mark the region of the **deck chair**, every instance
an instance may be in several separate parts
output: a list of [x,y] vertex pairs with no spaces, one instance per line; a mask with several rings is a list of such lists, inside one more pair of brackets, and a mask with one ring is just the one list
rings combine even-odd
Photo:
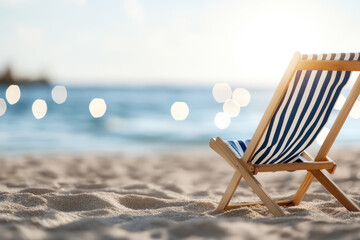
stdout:
[[[360,93],[360,74],[358,77],[343,106],[337,116],[325,140],[314,158],[306,151],[324,126],[328,119],[337,99],[348,80],[352,71],[360,71],[360,53],[334,54],[302,55],[296,51],[264,114],[250,141],[237,140],[233,141],[226,141],[219,137],[210,139],[210,147],[228,162],[236,170],[217,208],[219,210],[225,210],[245,206],[250,206],[260,204],[266,206],[275,217],[285,216],[280,206],[287,206],[298,205],[302,200],[315,177],[348,211],[360,211],[359,207],[322,171],[326,170],[331,174],[335,172],[336,164],[327,155],[354,104]],[[268,194],[254,176],[262,172],[295,171],[297,170],[306,170],[307,174],[297,191],[291,200],[275,202]],[[257,203],[246,203],[230,206],[229,203],[242,177],[263,202]]]

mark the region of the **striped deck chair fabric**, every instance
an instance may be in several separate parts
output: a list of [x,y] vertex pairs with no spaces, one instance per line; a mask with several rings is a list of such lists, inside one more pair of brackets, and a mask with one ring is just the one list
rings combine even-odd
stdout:
[[[239,140],[227,141],[219,137],[209,139],[209,146],[233,167],[235,171],[218,205],[216,210],[229,210],[237,208],[265,205],[275,217],[283,217],[285,213],[280,206],[288,207],[300,204],[314,179],[315,179],[339,201],[348,211],[360,212],[360,209],[355,202],[342,191],[324,172],[334,173],[337,165],[329,158],[328,154],[335,140],[358,98],[360,94],[360,74],[354,73],[358,75],[356,80],[349,93],[343,106],[340,110],[333,123],[328,134],[315,157],[311,156],[306,150],[311,144],[325,125],[343,88],[349,80],[351,71],[360,71],[360,53],[336,54],[302,55],[298,52],[295,52],[268,106],[255,131],[252,139],[244,141]],[[297,191],[290,200],[273,200],[254,175],[266,172],[293,171],[306,170],[306,174]],[[261,200],[261,202],[247,202],[229,205],[242,179],[244,179],[249,186]]]
[[[268,164],[289,163],[302,161],[300,155],[315,139],[328,120],[341,91],[348,81],[351,72],[347,71],[328,71],[306,70],[298,70],[294,75],[288,87],[266,129],[250,161],[253,164]],[[301,55],[303,60],[331,60],[360,61],[360,53],[344,53],[338,54]],[[250,141],[234,140],[226,143],[241,157],[244,153]]]

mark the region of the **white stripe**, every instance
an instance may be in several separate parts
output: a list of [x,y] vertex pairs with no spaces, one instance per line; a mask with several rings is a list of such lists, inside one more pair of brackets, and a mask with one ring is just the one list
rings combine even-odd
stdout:
[[350,53],[346,53],[345,56],[344,60],[349,60],[350,58]]
[[[299,79],[298,85],[297,85],[292,98],[291,97],[290,102],[284,117],[283,125],[281,126],[281,130],[279,134],[278,142],[282,138],[284,134],[285,134],[288,138],[291,132],[289,131],[285,133],[284,132],[292,110],[293,110],[295,102],[300,91],[305,74],[305,71],[302,71],[302,73]],[[273,154],[278,145],[278,143],[276,144],[274,145],[268,155],[270,155],[269,156],[268,160]],[[286,102],[288,102],[289,100],[290,99],[286,99]],[[280,152],[279,150],[277,155],[281,153]],[[270,158],[272,159],[276,158],[274,157]]]
[[[276,128],[280,119],[280,116],[286,104],[286,100],[288,99],[294,84],[294,80],[296,76],[296,73],[295,73],[288,87],[284,97],[284,101],[282,101],[282,104],[277,112],[276,116],[273,116],[274,120],[273,128],[272,129],[270,134],[269,139],[266,145],[252,160],[252,162],[255,162],[261,157],[268,147],[270,147],[272,143],[272,139],[273,139],[275,134]],[[261,140],[258,145],[258,148],[260,148],[265,141],[266,136],[265,132],[266,134],[269,130],[269,126],[268,124],[266,131],[265,130]],[[265,157],[260,163],[261,164],[267,160]],[[255,152],[258,150],[257,148]]]
[[239,145],[239,141],[234,141],[235,144],[239,150],[240,155],[242,156],[244,153],[244,152],[240,144]]
[[[303,111],[304,107],[310,93],[310,91],[314,83],[314,80],[316,76],[316,73],[310,75],[308,83],[304,91],[304,93],[299,105],[298,109],[296,113],[292,124],[290,128],[286,134],[286,136],[284,140],[284,144],[281,147],[276,155],[274,155],[273,159],[277,158],[283,151],[287,144],[285,144],[289,141],[289,137],[293,134],[293,132],[297,131],[296,137],[299,133],[299,130],[301,130],[303,125],[304,125],[304,121],[298,120],[300,116]],[[303,73],[301,77],[301,82],[302,82],[305,76],[305,71],[303,71]],[[300,121],[300,126],[296,129],[295,130],[296,125]],[[311,110],[307,109],[308,113],[308,115]],[[286,122],[289,120],[287,119],[284,121]]]
[[[326,97],[322,97],[324,98],[322,99],[320,105],[317,110],[314,117],[310,123],[306,127],[304,133],[305,134],[308,130],[314,123],[316,118],[317,118],[320,113],[321,107],[324,105]],[[319,120],[313,131],[304,143],[303,146],[304,146],[309,142],[316,132],[316,128],[317,130],[318,128],[325,116],[325,114],[323,114]],[[327,87],[326,92],[323,96],[328,96],[332,83],[334,83],[336,75],[336,72],[333,72],[331,77],[329,85]],[[340,82],[339,80],[336,86],[331,96],[330,97],[330,101],[326,104],[329,106],[332,99],[333,99],[333,95],[334,95],[337,89],[342,82],[341,80],[343,79],[343,74],[345,74],[345,72],[342,72],[342,76],[340,78]],[[294,145],[288,152],[291,152],[297,144],[301,141],[304,136],[302,136]],[[325,77],[321,76],[322,81],[324,81]],[[279,162],[284,160],[284,158],[281,159],[276,162]],[[316,97],[314,100],[315,103],[316,99]],[[326,113],[326,110],[323,112]],[[326,76],[326,75],[327,74],[323,75]],[[320,83],[322,86],[321,82]],[[327,106],[326,109],[328,108]]]
[[[317,59],[318,60],[322,60],[324,57],[324,60],[331,60],[331,53],[327,54],[304,54],[304,60],[315,60],[315,55]],[[354,58],[352,59],[350,59],[351,53],[343,53],[345,54],[344,61],[350,61],[348,60],[359,61],[360,59],[360,53],[354,53]],[[341,56],[342,53],[336,53],[334,59],[335,60],[340,60]]]
[[237,151],[233,148],[229,141],[225,141],[225,143],[227,146],[235,155],[236,156],[239,158],[241,158],[241,157]]
[[355,53],[354,60],[358,61],[359,59],[360,61],[360,53]]
[[[304,137],[306,133],[309,129],[314,123],[319,114],[320,114],[321,108],[324,104],[326,97],[330,91],[331,85],[334,81],[336,74],[332,74],[331,78],[326,90],[325,91],[324,96],[325,96],[321,101],[310,123],[306,126],[304,126],[305,122],[304,120],[299,128],[299,130],[300,130],[304,128],[303,134],[299,135],[301,131],[298,131],[297,135],[293,138],[294,140],[288,145],[293,145],[290,149],[286,149],[286,152],[290,152],[294,150],[296,146]],[[323,71],[323,72],[319,80],[318,86],[314,95],[315,96],[319,96],[320,91],[323,85],[328,71]],[[318,97],[314,97],[316,98],[313,98],[306,114],[304,117],[305,120],[310,116],[310,114],[314,107],[317,99],[318,99]],[[284,161],[284,157],[280,159],[276,162]],[[295,139],[300,138],[297,140]]]
[[302,146],[306,146],[314,136],[316,133],[325,117],[326,113],[330,106],[330,104],[332,100],[333,99],[336,92],[343,81],[345,76],[345,73],[344,70],[341,74],[339,81],[335,88],[325,109],[324,113],[321,117],[321,118],[318,122],[311,134],[306,140]]
[[[314,97],[311,101],[302,121],[301,122],[296,134],[293,138],[293,140],[287,145],[289,146],[293,144],[293,145],[289,150],[289,148],[284,150],[287,152],[291,152],[295,148],[299,141],[301,141],[306,133],[307,129],[308,130],[315,120],[317,116],[320,112],[321,107],[323,104],[325,100],[325,98],[322,99],[314,115],[315,116],[311,116],[312,118],[311,122],[306,126],[304,126],[304,125],[306,121],[310,116],[312,110],[314,109],[317,98],[318,97]],[[321,75],[317,86],[315,90],[314,96],[319,96],[320,92],[325,80],[328,71],[323,71]],[[328,93],[332,84],[329,84],[323,96],[327,96]],[[311,79],[314,81],[317,71],[313,71],[312,74]],[[299,134],[304,127],[305,129],[301,135]],[[277,162],[282,161],[284,157],[280,158]],[[297,141],[295,139],[299,138]],[[331,83],[331,79],[330,82]]]

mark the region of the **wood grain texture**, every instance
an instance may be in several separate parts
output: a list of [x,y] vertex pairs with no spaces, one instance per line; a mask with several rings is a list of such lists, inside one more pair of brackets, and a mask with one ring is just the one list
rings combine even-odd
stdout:
[[334,182],[330,179],[320,170],[309,170],[314,177],[335,197],[342,205],[350,211],[356,211],[356,212],[360,211],[359,207],[348,197],[346,195]]
[[320,161],[326,158],[326,157],[336,138],[339,133],[349,114],[360,93],[360,75],[359,75],[345,102],[334,122],[327,136],[324,141],[315,158],[315,161]]
[[259,142],[275,111],[280,102],[283,95],[284,95],[293,76],[296,71],[298,63],[300,62],[301,56],[300,52],[295,52],[275,92],[258,126],[255,131],[245,152],[242,158],[245,162],[249,162]]
[[239,171],[235,171],[235,172],[223,196],[218,205],[217,210],[224,210],[228,207],[229,203],[239,184],[242,176],[241,175]]
[[249,186],[257,195],[264,203],[265,205],[269,210],[275,217],[280,217],[285,216],[284,212],[282,210],[276,202],[270,197],[262,186],[252,174],[244,165],[249,165],[245,162],[237,159],[236,155],[232,152],[227,151],[228,148],[224,141],[220,138],[217,138],[216,142],[218,147],[222,150],[223,150],[224,155],[228,158],[233,158],[233,161],[236,162],[236,167]]
[[299,205],[300,203],[303,199],[310,186],[314,179],[314,176],[309,172],[308,171],[302,183],[295,194],[292,201],[293,205]]
[[[254,165],[249,162],[262,136],[285,92],[294,74],[298,70],[326,70],[349,71],[360,71],[360,61],[334,61],[312,60],[301,60],[301,54],[296,52],[293,57],[262,118],[241,160],[237,155],[233,149],[229,147],[222,138],[211,139],[209,144],[211,148],[226,160],[236,170],[218,206],[217,210],[231,209],[242,206],[265,205],[273,215],[279,217],[285,214],[279,206],[297,205],[301,202],[314,179],[315,178],[350,211],[360,211],[359,207],[349,198],[345,194],[335,183],[324,174],[321,170],[326,170],[331,173],[335,171],[336,165],[327,155],[360,93],[360,74],[346,101],[339,113],[329,133],[316,156],[314,160],[307,152],[303,152],[302,156],[306,158],[309,162],[305,163],[294,163],[267,165]],[[254,176],[259,172],[282,171],[291,171],[294,170],[306,170],[308,171],[304,179],[291,201],[281,201],[277,203],[269,196]],[[240,182],[243,177],[249,185],[262,201],[262,203],[245,203],[229,206],[229,203]]]
[[334,165],[335,165],[334,162],[330,161],[323,161],[319,162],[315,162],[299,163],[294,163],[274,164],[254,165],[254,172],[267,172],[286,171],[307,170],[326,169],[333,169]]
[[360,71],[360,61],[344,61],[324,60],[302,60],[299,64],[297,68],[299,70],[325,70],[344,71]]

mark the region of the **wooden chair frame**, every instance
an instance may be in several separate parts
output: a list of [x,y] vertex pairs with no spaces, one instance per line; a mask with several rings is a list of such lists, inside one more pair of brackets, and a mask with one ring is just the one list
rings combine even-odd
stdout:
[[[293,57],[260,122],[243,156],[239,159],[234,150],[228,147],[224,140],[219,137],[215,139],[211,139],[209,144],[211,148],[226,160],[235,170],[234,174],[217,208],[219,210],[231,209],[243,206],[259,205],[265,205],[275,217],[280,217],[285,215],[283,211],[279,206],[288,206],[297,205],[301,202],[312,182],[315,178],[345,207],[350,211],[360,211],[359,207],[330,179],[324,174],[322,170],[326,170],[332,174],[336,170],[336,165],[327,155],[360,93],[360,74],[354,85],[327,136],[324,142],[321,146],[315,158],[311,157],[308,153],[304,152],[301,155],[311,162],[301,163],[291,163],[267,165],[250,164],[250,160],[275,111],[287,89],[292,78],[297,70],[325,70],[348,71],[360,71],[360,61],[338,61],[316,60],[302,60],[300,52],[296,52]],[[307,170],[306,176],[295,194],[291,200],[276,202],[272,199],[257,180],[254,175],[260,172],[288,171]],[[242,177],[262,201],[255,203],[245,203],[229,206],[229,203],[240,182]]]

